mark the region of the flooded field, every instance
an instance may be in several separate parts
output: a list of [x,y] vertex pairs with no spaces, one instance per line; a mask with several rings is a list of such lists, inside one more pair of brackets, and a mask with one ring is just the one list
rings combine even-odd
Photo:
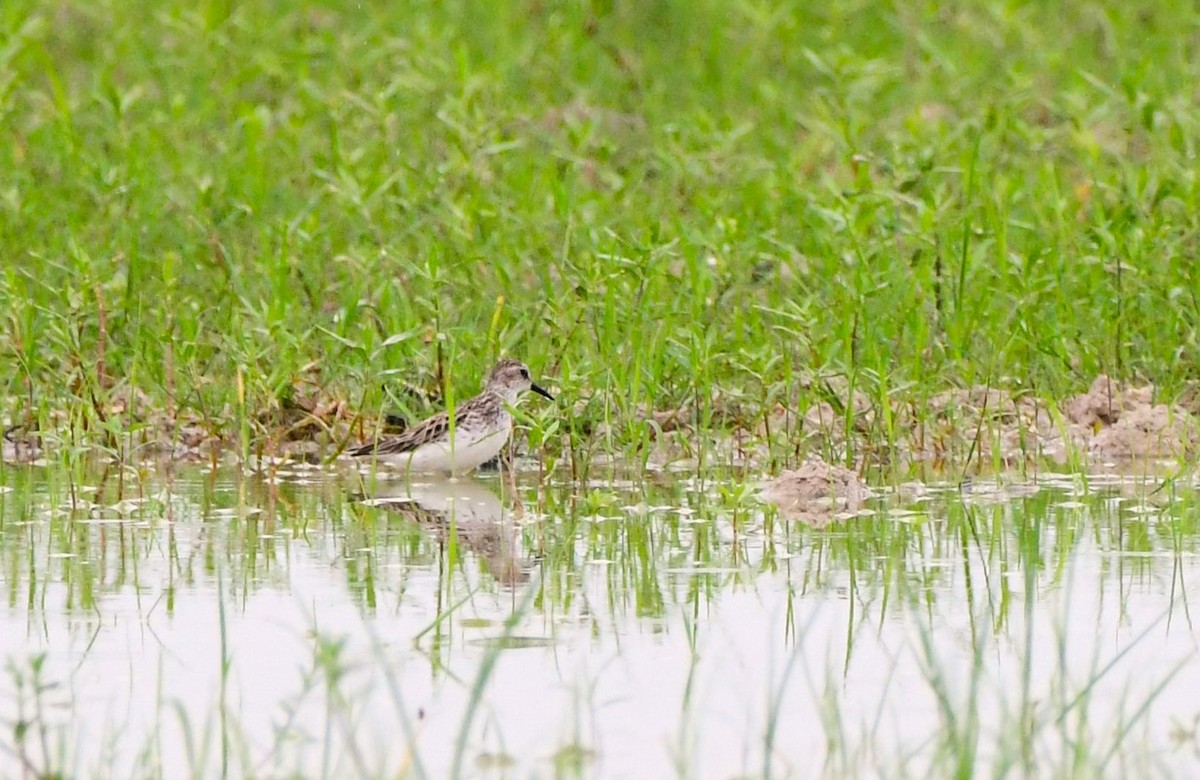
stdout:
[[189,467],[65,474],[63,468],[6,467],[0,491],[0,660],[0,776],[448,777],[796,777],[857,775],[1180,775],[1200,765],[1200,627],[1200,525],[1193,486],[1104,475],[1047,474],[942,484],[876,485],[856,516],[816,529],[778,514],[738,475],[652,474],[575,483],[540,480],[536,473],[410,485],[347,471],[287,465],[269,478]]

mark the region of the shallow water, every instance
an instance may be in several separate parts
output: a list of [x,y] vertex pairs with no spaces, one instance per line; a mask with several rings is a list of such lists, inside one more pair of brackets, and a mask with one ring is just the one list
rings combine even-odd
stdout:
[[497,776],[700,777],[947,773],[963,767],[983,773],[1178,775],[1200,766],[1200,633],[1193,614],[1200,597],[1200,525],[1193,488],[1144,486],[1127,478],[1066,476],[885,488],[861,516],[819,531],[778,517],[737,480],[664,474],[572,484],[496,477],[412,486],[301,466],[281,468],[273,480],[188,468],[101,474],[71,481],[60,469],[6,467],[0,497],[0,656],[7,666],[0,678],[0,777],[47,769],[83,776]]

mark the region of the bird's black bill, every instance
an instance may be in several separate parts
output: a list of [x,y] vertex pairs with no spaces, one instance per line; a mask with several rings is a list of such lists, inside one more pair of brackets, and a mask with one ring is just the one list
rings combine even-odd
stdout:
[[531,383],[530,389],[534,392],[552,401],[554,400],[553,396],[544,389],[536,384]]

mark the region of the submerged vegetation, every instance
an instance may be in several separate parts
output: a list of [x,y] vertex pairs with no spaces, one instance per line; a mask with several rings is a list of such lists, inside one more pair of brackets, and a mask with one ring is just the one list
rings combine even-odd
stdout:
[[[1191,105],[1200,62],[1190,48],[1199,15],[1187,2],[1017,6],[989,1],[907,7],[864,1],[787,8],[756,2],[517,2],[483,10],[461,3],[274,3],[10,0],[0,12],[0,207],[1,393],[11,426],[116,450],[129,430],[175,441],[216,437],[249,450],[324,431],[362,411],[421,414],[471,392],[498,353],[516,354],[554,382],[567,402],[558,414],[544,412],[540,440],[577,449],[574,458],[647,444],[649,412],[683,410],[690,430],[753,433],[779,407],[802,413],[831,395],[829,377],[862,394],[883,418],[908,408],[926,422],[929,395],[956,386],[989,386],[1058,402],[1101,375],[1153,382],[1168,399],[1182,393],[1197,371],[1197,117]],[[900,434],[885,421],[862,447],[890,446]]]
[[[1200,546],[1195,470],[1200,444],[1198,316],[1200,9],[1184,1],[1066,4],[587,0],[562,2],[9,0],[0,3],[0,603],[0,776],[286,777],[647,776],[1183,776],[1200,763],[1199,673],[1193,617]],[[334,462],[348,446],[470,397],[500,354],[522,359],[558,399],[517,412],[527,459],[448,485],[411,485]],[[1150,483],[1089,470],[1089,458],[1168,478]]]

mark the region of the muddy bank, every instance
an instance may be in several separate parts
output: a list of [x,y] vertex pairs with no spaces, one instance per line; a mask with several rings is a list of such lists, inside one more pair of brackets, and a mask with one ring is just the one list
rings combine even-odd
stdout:
[[[650,465],[684,467],[688,462],[732,465],[768,473],[817,453],[830,462],[943,469],[973,464],[1009,468],[1035,462],[1095,464],[1142,459],[1191,459],[1200,447],[1200,388],[1191,388],[1172,403],[1160,398],[1154,385],[1124,383],[1102,375],[1086,391],[1057,401],[993,387],[956,388],[916,398],[895,393],[884,404],[839,378],[802,381],[792,403],[765,409],[736,393],[713,393],[702,414],[695,404],[661,410],[640,404],[625,420],[613,414],[613,405],[582,398],[562,409],[561,451],[576,443],[575,457],[612,458],[599,443],[611,441],[618,447],[644,427],[643,445],[652,451],[640,454]],[[142,392],[117,390],[99,411],[113,433],[90,431],[70,436],[65,414],[57,431],[38,431],[8,422],[0,455],[7,462],[31,462],[83,440],[134,459],[214,460],[240,451],[241,428],[232,409],[215,416],[158,410]],[[261,456],[317,462],[331,459],[349,446],[371,439],[378,430],[401,431],[405,421],[361,415],[345,401],[324,392],[314,383],[297,386],[291,396],[248,420],[251,453]],[[559,452],[552,442],[543,455],[551,458]],[[697,420],[707,420],[702,433],[697,431]]]
[[1055,401],[1020,392],[982,386],[945,390],[922,401],[893,399],[886,409],[862,392],[829,382],[825,395],[832,399],[815,401],[800,413],[778,408],[757,427],[756,433],[804,442],[810,449],[822,447],[843,453],[849,447],[856,461],[873,459],[927,464],[936,468],[958,466],[973,460],[1009,467],[1036,461],[1097,463],[1142,459],[1190,459],[1200,446],[1200,391],[1170,404],[1159,398],[1153,385],[1132,385],[1100,375],[1085,392]]
[[946,392],[936,398],[942,420],[956,413],[968,423],[974,423],[977,433],[973,440],[984,457],[994,454],[1007,462],[1032,457],[1062,462],[1076,457],[1091,462],[1129,459],[1192,458],[1200,438],[1196,416],[1181,404],[1161,402],[1152,385],[1135,386],[1100,375],[1086,392],[1069,397],[1059,404],[982,388]]
[[[241,427],[237,410],[227,407],[216,414],[203,415],[189,409],[163,409],[141,390],[116,386],[102,402],[94,401],[89,417],[96,420],[73,432],[66,413],[51,413],[49,429],[40,430],[28,423],[5,419],[0,458],[9,463],[34,463],[72,448],[89,450],[96,455],[119,453],[122,459],[141,460],[216,461],[241,450]],[[369,431],[367,419],[354,413],[345,401],[320,390],[315,383],[296,385],[291,395],[245,420],[252,455],[319,461],[360,440]]]

